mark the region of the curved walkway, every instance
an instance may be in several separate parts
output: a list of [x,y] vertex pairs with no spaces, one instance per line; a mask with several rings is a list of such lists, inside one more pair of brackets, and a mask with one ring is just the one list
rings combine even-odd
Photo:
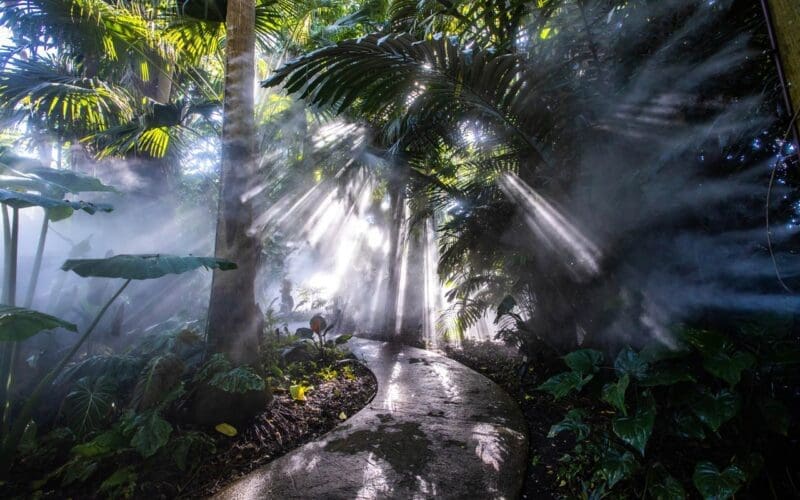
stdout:
[[400,345],[353,338],[350,343],[354,353],[368,365],[378,380],[378,389],[375,398],[357,414],[316,441],[307,444],[279,458],[230,485],[215,497],[222,499],[380,499],[457,498],[462,499],[517,498],[521,489],[527,453],[527,439],[523,418],[517,406],[505,392],[485,377],[446,357],[427,351]]

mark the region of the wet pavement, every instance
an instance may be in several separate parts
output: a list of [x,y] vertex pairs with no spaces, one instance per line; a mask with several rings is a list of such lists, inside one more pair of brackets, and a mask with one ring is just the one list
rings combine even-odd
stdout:
[[493,382],[449,358],[427,351],[395,344],[353,338],[350,342],[353,351],[374,373],[379,383],[376,397],[364,409],[329,433],[279,458],[230,485],[215,497],[222,499],[387,499],[457,498],[462,499],[517,498],[522,487],[527,455],[527,439],[523,417],[513,400]]

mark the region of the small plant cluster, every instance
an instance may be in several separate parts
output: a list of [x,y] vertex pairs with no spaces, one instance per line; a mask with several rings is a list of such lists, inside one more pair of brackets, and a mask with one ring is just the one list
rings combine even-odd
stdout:
[[549,438],[567,431],[575,438],[574,448],[562,457],[556,473],[559,483],[580,499],[635,495],[640,498],[681,499],[698,494],[706,499],[727,499],[757,480],[766,482],[775,491],[774,479],[792,472],[782,470],[788,459],[780,451],[796,425],[785,402],[792,398],[792,387],[796,387],[800,350],[784,328],[749,328],[727,335],[711,330],[685,328],[677,334],[676,348],[649,346],[637,352],[629,347],[622,348],[608,367],[603,352],[581,348],[562,357],[569,370],[552,376],[537,388],[558,399],[570,397],[575,403],[561,421],[551,427]]

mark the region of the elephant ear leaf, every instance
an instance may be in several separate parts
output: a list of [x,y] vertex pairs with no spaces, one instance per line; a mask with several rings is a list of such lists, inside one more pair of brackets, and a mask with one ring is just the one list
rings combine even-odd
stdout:
[[702,461],[696,464],[694,473],[692,477],[694,485],[704,498],[710,500],[724,500],[732,497],[744,483],[746,479],[745,473],[736,465],[729,466],[724,471],[720,471],[713,463],[706,461]]
[[128,255],[124,254],[102,259],[69,259],[62,266],[63,271],[72,271],[83,277],[98,277],[132,279],[141,280],[158,278],[170,274],[180,274],[200,268],[227,270],[232,270],[238,268],[236,264],[227,260],[210,257],[180,256],[161,254],[150,254]]
[[0,341],[22,341],[44,330],[49,330],[61,327],[77,333],[77,327],[73,324],[60,319],[34,310],[4,305],[0,305]]
[[97,204],[81,201],[71,201],[30,193],[21,192],[0,188],[0,203],[2,203],[18,209],[23,209],[33,207],[40,207],[48,210],[61,209],[81,210],[91,215],[99,211],[109,212],[113,211],[113,206],[106,204]]
[[72,193],[91,192],[119,192],[114,188],[104,184],[97,178],[77,172],[66,170],[53,169],[41,166],[24,170],[27,173],[32,174],[41,179],[56,186]]

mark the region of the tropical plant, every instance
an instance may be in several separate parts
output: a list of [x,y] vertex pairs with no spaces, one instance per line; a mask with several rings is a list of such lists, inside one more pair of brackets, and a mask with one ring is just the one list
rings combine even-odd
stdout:
[[82,277],[99,277],[125,279],[121,286],[101,308],[88,328],[55,367],[50,370],[34,388],[19,412],[10,431],[5,437],[3,444],[3,455],[6,461],[4,465],[7,467],[33,412],[44,393],[72,359],[93,332],[108,309],[114,301],[128,286],[134,280],[154,279],[170,274],[180,274],[200,268],[228,270],[235,269],[237,264],[221,259],[205,257],[161,255],[120,255],[103,259],[76,259],[66,261],[61,268],[66,271],[72,270]]
[[[776,331],[760,338],[743,333],[725,335],[714,331],[686,328],[679,332],[679,346],[673,349],[654,345],[638,351],[625,347],[617,355],[609,367],[602,352],[590,349],[576,350],[565,355],[562,359],[570,370],[557,374],[538,387],[557,399],[566,398],[575,403],[562,420],[551,427],[549,438],[569,431],[575,438],[575,447],[563,457],[557,473],[573,493],[601,496],[635,490],[652,498],[685,498],[689,480],[703,498],[730,499],[737,491],[763,474],[768,474],[775,442],[787,434],[793,423],[787,406],[782,402],[788,395],[783,388],[793,383],[793,369],[800,361],[800,353],[786,334]],[[735,440],[743,432],[748,432],[748,440]],[[716,452],[709,455],[708,450],[712,444]]]

